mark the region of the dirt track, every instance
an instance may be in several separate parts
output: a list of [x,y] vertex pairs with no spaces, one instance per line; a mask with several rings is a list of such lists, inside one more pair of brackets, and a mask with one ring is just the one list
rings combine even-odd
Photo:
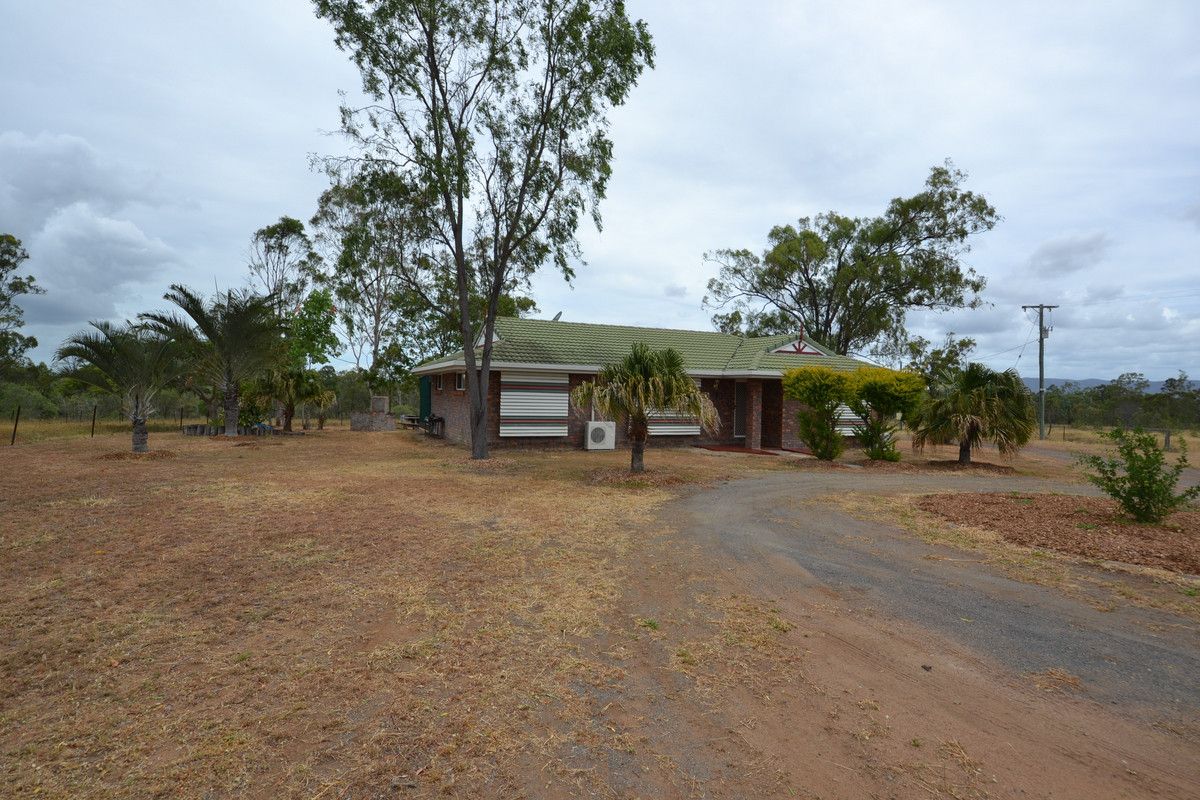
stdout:
[[[711,797],[1200,797],[1200,761],[1195,724],[1199,707],[1200,637],[1194,627],[1169,614],[1131,607],[1107,614],[1052,590],[1010,580],[959,551],[934,547],[888,525],[865,522],[803,501],[847,486],[846,473],[804,472],[734,481],[677,502],[661,519],[673,531],[651,545],[656,562],[624,599],[628,615],[663,620],[660,630],[623,653],[627,692],[597,703],[598,722],[638,731],[653,754],[690,767],[693,787],[658,785],[653,793]],[[1023,478],[863,474],[853,478],[855,491],[993,491],[1031,488]],[[757,614],[786,622],[769,647],[732,647]],[[681,666],[679,652],[703,651],[694,667]],[[723,626],[723,635],[702,644],[715,626]]]

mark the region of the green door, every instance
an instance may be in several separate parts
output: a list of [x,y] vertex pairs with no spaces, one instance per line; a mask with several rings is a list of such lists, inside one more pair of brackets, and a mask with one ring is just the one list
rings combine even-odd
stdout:
[[421,376],[419,379],[419,417],[426,420],[431,414],[431,380],[429,376]]

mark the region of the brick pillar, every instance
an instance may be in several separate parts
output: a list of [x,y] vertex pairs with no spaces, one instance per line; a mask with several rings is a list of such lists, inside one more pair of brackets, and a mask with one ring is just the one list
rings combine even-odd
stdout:
[[746,417],[746,446],[751,449],[761,449],[762,444],[763,388],[761,380],[747,380],[746,395],[747,410]]

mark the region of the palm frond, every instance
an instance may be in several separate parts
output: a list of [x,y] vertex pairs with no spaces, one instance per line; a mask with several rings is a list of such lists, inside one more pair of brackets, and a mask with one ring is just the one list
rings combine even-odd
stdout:
[[89,366],[92,370],[77,370],[74,377],[106,392],[123,397],[130,418],[144,418],[151,410],[154,397],[161,388],[179,376],[183,367],[177,343],[157,330],[132,323],[117,325],[107,322],[90,322],[92,329],[74,334],[59,347],[55,355],[56,361],[72,361]]
[[697,420],[704,431],[713,432],[719,428],[719,418],[710,400],[687,373],[681,355],[673,349],[653,351],[643,343],[635,343],[630,354],[619,362],[602,367],[595,380],[581,384],[572,392],[572,402],[579,409],[593,408],[608,419],[625,420],[632,430],[643,430],[654,414],[673,413]]
[[929,400],[915,415],[913,427],[913,445],[919,449],[930,443],[942,443],[953,439],[968,444],[972,450],[985,441],[995,442],[1002,454],[1012,454],[1028,443],[1034,430],[1033,405],[1029,391],[1015,370],[996,371],[978,363],[970,363],[963,369],[941,375],[932,387]]

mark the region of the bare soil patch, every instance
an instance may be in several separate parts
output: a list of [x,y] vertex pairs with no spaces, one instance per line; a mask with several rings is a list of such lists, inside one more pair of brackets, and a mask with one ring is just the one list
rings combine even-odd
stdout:
[[99,456],[99,460],[112,461],[149,461],[173,458],[177,455],[174,451],[166,450],[153,450],[145,453],[135,453],[131,451],[116,452],[106,453]]
[[663,470],[649,470],[634,475],[626,468],[612,467],[593,471],[589,475],[589,482],[595,485],[632,489],[639,489],[659,487],[674,487],[699,482],[703,480],[692,474]]
[[1030,493],[998,493],[970,494],[947,493],[924,496],[918,502],[918,507],[957,523],[994,531],[1007,541],[1029,547],[1045,548],[1089,558],[1153,567],[1190,575],[1200,575],[1200,511],[1189,510],[1174,514],[1162,525],[1139,524],[1122,515],[1117,503],[1109,499],[1071,495]]

